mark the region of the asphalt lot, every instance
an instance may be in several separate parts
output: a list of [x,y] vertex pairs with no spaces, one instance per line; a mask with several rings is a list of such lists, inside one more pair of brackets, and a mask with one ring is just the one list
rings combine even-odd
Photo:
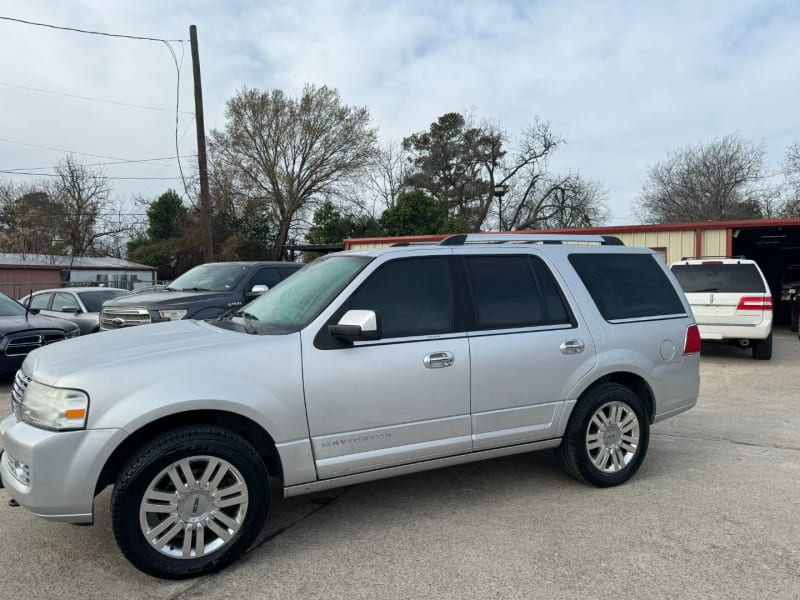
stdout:
[[[701,401],[695,409],[654,427],[648,458],[635,478],[623,487],[600,490],[574,482],[559,471],[550,452],[517,456],[381,481],[323,494],[274,503],[264,543],[222,574],[191,581],[165,582],[138,573],[119,553],[111,535],[107,492],[97,500],[97,525],[83,528],[43,521],[20,509],[8,508],[6,490],[0,490],[0,598],[231,598],[501,598],[798,598],[800,587],[800,340],[785,330],[776,334],[773,361],[753,361],[748,353],[727,347],[703,346]],[[7,382],[0,387],[0,415],[8,414]]]

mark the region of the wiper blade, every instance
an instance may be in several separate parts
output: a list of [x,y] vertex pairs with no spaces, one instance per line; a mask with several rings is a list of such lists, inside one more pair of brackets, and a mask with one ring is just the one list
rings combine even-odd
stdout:
[[720,288],[716,287],[711,287],[713,288],[706,288],[695,290],[691,290],[686,293],[693,293],[714,292],[718,292]]
[[196,292],[207,291],[213,291],[206,288],[193,287],[189,288],[164,288],[170,291],[177,291],[181,292],[190,291]]
[[245,329],[252,334],[256,334],[256,328],[252,324],[253,321],[259,321],[258,317],[247,311],[240,309],[235,312],[233,316],[238,316],[242,317],[245,325]]

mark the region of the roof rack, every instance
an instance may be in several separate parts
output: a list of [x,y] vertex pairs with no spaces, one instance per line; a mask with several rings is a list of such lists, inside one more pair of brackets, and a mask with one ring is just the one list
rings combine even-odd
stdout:
[[679,260],[694,260],[717,259],[746,259],[746,256],[742,255],[726,256],[715,256],[709,255],[707,256],[689,256],[683,257]]
[[459,246],[470,244],[532,243],[551,244],[576,243],[596,243],[604,245],[624,245],[620,239],[614,236],[588,235],[540,234],[459,234],[450,236],[441,241],[438,245],[447,246]]

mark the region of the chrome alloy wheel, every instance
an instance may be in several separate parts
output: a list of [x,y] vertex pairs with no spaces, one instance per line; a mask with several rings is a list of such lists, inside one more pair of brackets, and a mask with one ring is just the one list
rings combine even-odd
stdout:
[[248,503],[248,489],[242,474],[230,463],[222,459],[210,456],[195,456],[175,462],[160,472],[147,487],[140,504],[139,519],[142,534],[152,547],[162,554],[171,558],[190,559],[203,557],[222,548],[234,538],[240,529],[247,513]]
[[632,461],[638,450],[640,435],[640,424],[635,412],[625,403],[613,401],[603,405],[595,411],[590,420],[586,432],[585,446],[590,459],[596,468],[605,473],[615,473],[621,471]]

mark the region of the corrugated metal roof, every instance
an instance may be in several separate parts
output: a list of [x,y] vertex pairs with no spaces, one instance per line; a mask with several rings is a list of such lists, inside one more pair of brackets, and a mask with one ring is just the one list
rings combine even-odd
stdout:
[[157,268],[113,257],[77,257],[73,259],[68,256],[56,256],[36,254],[26,254],[0,253],[0,266],[55,266],[68,269],[72,260],[72,269],[76,270],[87,269],[93,269],[97,270],[108,269],[118,270],[122,269],[155,271]]

